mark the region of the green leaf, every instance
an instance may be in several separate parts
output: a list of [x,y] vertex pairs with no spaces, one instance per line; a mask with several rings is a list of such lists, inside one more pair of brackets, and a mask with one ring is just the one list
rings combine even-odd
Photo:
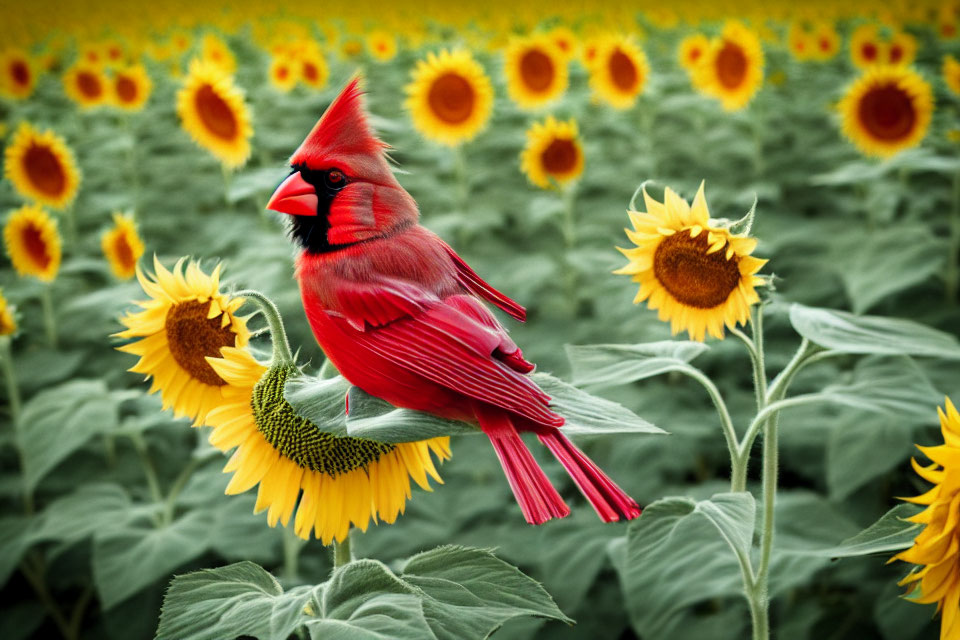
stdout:
[[117,401],[109,392],[104,382],[100,380],[75,380],[39,393],[24,406],[20,419],[18,438],[23,455],[24,481],[28,490],[32,491],[40,480],[64,459],[87,442],[92,435],[116,428],[118,420]]
[[790,309],[790,320],[796,331],[813,342],[826,348],[847,353],[864,354],[931,356],[950,359],[960,359],[960,344],[954,336],[910,320],[875,316],[859,316],[846,312],[793,304]]
[[0,519],[0,585],[5,584],[19,563],[23,555],[30,546],[30,533],[33,519],[20,516],[14,516]]
[[297,414],[309,420],[321,431],[341,436],[347,435],[346,428],[345,401],[347,392],[352,388],[347,381],[339,376],[327,379],[304,375],[290,376],[284,388],[284,397]]
[[129,517],[128,509],[132,506],[128,493],[120,485],[109,483],[98,483],[82,486],[73,493],[56,500],[46,507],[41,515],[36,529],[32,535],[33,539],[66,542],[78,541],[105,529],[115,528],[123,525]]
[[358,560],[338,569],[323,589],[318,620],[309,621],[307,625],[314,640],[418,640],[435,638],[423,613],[422,594],[389,571],[383,564],[372,560]]
[[912,447],[911,428],[899,419],[880,415],[865,419],[861,416],[855,416],[851,419],[840,421],[831,429],[827,447],[826,461],[827,467],[827,484],[831,498],[838,500],[843,499],[875,478],[895,468],[907,458]]
[[798,554],[832,558],[860,556],[878,554],[887,554],[910,547],[916,537],[923,529],[923,525],[910,522],[904,519],[918,513],[918,508],[911,504],[901,504],[894,507],[868,528],[836,545],[819,548],[792,552]]
[[535,616],[572,623],[557,607],[550,595],[535,581],[522,573],[519,569],[497,558],[488,550],[451,546],[443,546],[414,556],[405,564],[401,575],[404,581],[420,589],[427,596],[423,603],[424,613],[437,638],[441,640],[482,640],[510,619],[523,616]]
[[165,597],[156,636],[157,640],[221,640],[250,636],[263,640],[285,640],[306,620],[305,609],[314,594],[313,587],[298,587],[285,593],[277,580],[261,567],[251,562],[244,561],[223,567],[198,571],[173,578]]
[[872,358],[858,362],[852,382],[831,384],[817,393],[824,401],[852,408],[884,415],[894,414],[926,421],[934,416],[934,408],[942,398],[915,362],[908,357],[892,358]]
[[371,395],[356,387],[351,387],[349,393],[350,412],[346,422],[347,433],[351,436],[371,438],[383,442],[406,442],[447,435],[477,434],[482,432],[476,427],[463,422],[438,417],[428,413],[406,409],[396,408],[385,401]]
[[[661,638],[679,637],[679,630],[691,623],[686,608],[705,600],[741,594],[743,588],[737,554],[749,549],[753,535],[754,511],[753,498],[747,493],[717,494],[708,501],[699,502],[683,497],[672,497],[659,500],[648,506],[640,518],[631,523],[619,563],[615,562],[623,586],[628,612],[634,627],[640,637]],[[705,519],[713,526],[705,526]]]
[[571,364],[573,375],[572,383],[577,386],[592,388],[602,388],[626,384],[672,371],[683,370],[693,359],[710,349],[704,343],[689,341],[662,341],[635,345],[602,344],[598,345],[566,345],[565,349]]
[[208,533],[213,521],[212,517],[207,511],[192,511],[167,526],[155,527],[148,524],[132,525],[95,536],[93,551],[93,566],[94,580],[104,609],[110,608],[203,553],[209,544]]

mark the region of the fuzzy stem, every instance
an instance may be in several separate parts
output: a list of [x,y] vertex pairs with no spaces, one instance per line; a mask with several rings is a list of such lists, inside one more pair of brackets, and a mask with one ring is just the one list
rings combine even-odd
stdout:
[[342,542],[333,541],[333,561],[335,570],[351,562],[353,558],[351,550],[351,537],[354,530],[351,528]]
[[57,327],[52,295],[53,283],[50,283],[42,288],[41,298],[46,336],[51,347],[56,348],[58,341]]
[[296,534],[294,526],[291,522],[289,526],[283,527],[283,575],[286,580],[293,583],[298,581],[299,577],[299,570],[298,561],[299,555],[303,542]]
[[236,293],[236,297],[249,298],[258,305],[268,324],[272,338],[273,350],[273,366],[292,366],[296,363],[292,354],[279,310],[269,298],[257,290],[244,290]]

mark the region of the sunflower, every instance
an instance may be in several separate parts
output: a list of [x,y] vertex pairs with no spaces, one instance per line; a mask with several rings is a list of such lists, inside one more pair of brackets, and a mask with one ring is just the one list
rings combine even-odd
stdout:
[[764,56],[758,35],[739,22],[731,21],[726,24],[720,36],[713,41],[703,64],[698,66],[696,84],[701,91],[720,100],[724,108],[729,111],[739,110],[747,105],[761,86],[763,79]]
[[314,89],[319,89],[325,86],[329,76],[329,71],[325,60],[322,54],[318,51],[304,53],[300,60],[300,71],[299,76],[302,83]]
[[890,40],[886,48],[887,58],[887,62],[891,65],[896,65],[909,66],[914,62],[916,55],[918,45],[916,39],[908,33],[899,30]]
[[960,415],[948,397],[945,402],[946,412],[938,407],[938,412],[944,444],[930,447],[918,447],[931,462],[930,466],[922,466],[913,458],[911,464],[918,475],[935,486],[924,494],[902,500],[925,506],[924,510],[906,520],[926,526],[918,535],[910,548],[894,556],[891,561],[898,560],[924,566],[915,568],[898,584],[908,587],[906,599],[919,604],[937,604],[937,610],[942,613],[940,639],[955,639],[960,633],[960,564],[958,557],[960,546],[960,519],[956,516],[960,510]]
[[29,97],[33,92],[36,85],[37,75],[34,64],[30,57],[25,51],[18,49],[10,49],[0,54],[0,92],[7,96],[17,99],[23,99]]
[[384,30],[376,30],[369,33],[366,38],[366,46],[369,53],[372,58],[380,62],[386,62],[393,59],[396,55],[398,50],[397,39],[392,33]]
[[595,95],[613,107],[619,109],[627,109],[634,105],[639,94],[643,91],[649,71],[649,67],[646,56],[640,47],[630,38],[617,35],[611,35],[602,39],[597,46],[594,60],[590,66],[590,85]]
[[678,59],[681,66],[689,71],[702,61],[705,54],[709,46],[709,41],[705,35],[698,33],[685,37],[680,43],[678,47]]
[[552,181],[562,186],[579,177],[584,170],[584,157],[576,122],[572,119],[565,122],[557,121],[552,115],[543,122],[534,123],[527,133],[527,144],[521,154],[521,169],[533,184],[544,189],[550,188]]
[[65,92],[71,99],[83,108],[90,108],[102,105],[109,99],[109,80],[99,67],[83,63],[85,64],[75,64],[65,71],[62,79]]
[[271,85],[279,91],[286,93],[292,90],[297,84],[300,67],[296,61],[286,56],[274,56],[272,59],[268,69],[268,77]]
[[177,94],[177,110],[184,128],[195,142],[212,153],[228,168],[236,168],[245,163],[250,154],[250,139],[253,133],[249,111],[242,92],[234,83],[231,77],[215,66],[200,60],[192,60],[183,86]]
[[577,50],[577,38],[573,31],[568,27],[560,25],[550,30],[547,35],[557,48],[564,56],[568,60],[572,59],[576,54]]
[[364,43],[358,38],[350,36],[340,41],[339,52],[342,58],[350,60],[357,58],[364,52]]
[[73,154],[63,138],[50,130],[40,131],[23,121],[15,132],[5,150],[4,173],[21,195],[53,208],[62,209],[69,205],[76,196],[80,181],[80,173]]
[[78,55],[78,64],[99,67],[105,63],[105,56],[99,43],[90,43],[81,48]]
[[960,62],[953,55],[948,55],[943,58],[942,72],[945,83],[949,90],[955,94],[960,95]]
[[930,123],[933,110],[933,95],[930,85],[915,71],[903,67],[875,66],[864,71],[862,75],[850,85],[838,106],[841,115],[844,134],[865,154],[882,157],[888,157],[904,149],[916,146],[925,136]]
[[228,75],[232,75],[236,70],[236,60],[232,52],[224,41],[212,33],[208,33],[203,38],[201,42],[201,51],[200,55],[201,59],[207,62]]
[[152,83],[143,65],[137,64],[115,70],[112,79],[112,104],[126,111],[140,111],[146,103],[152,90]]
[[428,53],[426,60],[418,61],[406,90],[407,96],[405,106],[410,111],[414,126],[427,138],[446,145],[454,146],[474,138],[486,125],[493,111],[493,90],[490,80],[479,63],[465,50],[452,51],[444,50],[438,54]]
[[514,38],[507,45],[504,55],[504,70],[506,78],[508,95],[522,108],[537,108],[555,100],[561,96],[568,86],[568,69],[567,58],[548,35],[534,35]]
[[150,393],[160,392],[164,409],[171,406],[177,417],[186,416],[199,422],[203,421],[208,412],[223,403],[226,382],[204,359],[209,356],[219,356],[221,347],[244,347],[250,338],[245,319],[236,313],[245,300],[221,293],[219,289],[220,264],[209,275],[203,272],[196,262],[191,261],[184,266],[185,258],[179,261],[171,273],[154,257],[155,276],[151,280],[137,265],[136,274],[142,288],[152,299],[137,303],[143,310],[125,315],[120,321],[127,329],[114,335],[123,338],[139,339],[117,348],[121,351],[141,357],[130,371],[153,377]]
[[857,28],[850,37],[850,54],[853,64],[859,68],[865,68],[880,63],[887,57],[886,44],[879,36],[877,25],[865,24]]
[[135,275],[138,261],[144,252],[144,245],[131,215],[124,215],[120,213],[113,213],[114,226],[104,233],[101,239],[101,247],[104,255],[108,261],[112,272],[118,279],[127,280]]
[[127,54],[122,43],[114,39],[110,39],[101,43],[100,48],[104,56],[104,61],[107,66],[114,67],[122,65]]
[[814,36],[801,22],[793,22],[790,27],[787,34],[787,38],[788,46],[792,56],[799,61],[803,61],[811,59],[815,53],[815,43]]
[[325,544],[346,539],[351,524],[365,531],[371,518],[393,524],[411,496],[410,478],[430,492],[428,476],[441,483],[430,452],[442,460],[450,458],[449,437],[443,437],[417,442],[390,444],[368,439],[336,436],[319,430],[313,423],[297,415],[282,393],[288,379],[300,374],[295,366],[263,366],[245,349],[225,347],[220,358],[211,357],[206,360],[224,382],[222,404],[207,415],[206,423],[213,428],[210,443],[224,452],[236,448],[223,472],[234,473],[225,493],[238,494],[259,485],[255,512],[267,509],[269,526],[287,525],[295,510],[294,531],[300,538],[309,539],[311,532]]
[[9,304],[3,294],[2,289],[0,289],[0,337],[13,335],[17,331],[18,327],[15,315],[16,308]]
[[636,248],[619,249],[630,262],[614,273],[629,275],[640,285],[634,304],[647,300],[649,308],[659,310],[660,321],[670,321],[673,335],[686,330],[693,340],[703,341],[706,334],[722,340],[724,325],[731,328],[748,321],[751,306],[760,300],[754,287],[762,283],[762,277],[755,275],[767,261],[750,256],[758,243],[755,238],[731,233],[729,229],[711,222],[702,183],[691,206],[670,189],[666,189],[663,203],[655,201],[643,190],[647,212],[628,211],[634,229],[625,231]]
[[812,34],[812,45],[813,47],[812,58],[819,61],[826,61],[835,57],[840,50],[841,42],[841,37],[832,24],[827,21],[816,26]]
[[61,239],[56,223],[44,209],[36,205],[25,205],[11,213],[4,227],[3,234],[6,251],[17,273],[22,276],[33,276],[44,282],[49,282],[55,279],[61,262]]

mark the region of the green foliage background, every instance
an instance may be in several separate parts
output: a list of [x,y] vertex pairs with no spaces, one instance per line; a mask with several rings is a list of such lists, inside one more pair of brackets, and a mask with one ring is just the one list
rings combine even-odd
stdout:
[[[287,172],[285,161],[350,74],[362,65],[375,126],[391,146],[405,186],[420,204],[424,224],[445,237],[482,276],[529,308],[529,321],[511,334],[541,369],[569,381],[574,372],[564,346],[670,340],[669,331],[651,312],[631,304],[636,285],[609,273],[622,263],[624,208],[638,184],[652,178],[690,197],[704,178],[713,216],[739,218],[758,197],[755,233],[778,286],[766,321],[770,372],[782,368],[799,341],[787,317],[788,302],[908,318],[955,335],[960,317],[956,300],[945,300],[943,276],[951,260],[948,241],[960,158],[944,132],[957,123],[957,100],[945,91],[938,73],[942,45],[923,32],[917,66],[936,89],[938,107],[924,146],[883,163],[863,159],[841,136],[831,106],[854,75],[844,55],[824,64],[795,62],[781,49],[767,48],[767,76],[782,75],[782,84],[767,84],[747,110],[732,114],[693,92],[674,59],[679,33],[653,31],[644,44],[653,71],[638,107],[621,113],[591,102],[584,70],[573,62],[570,91],[550,113],[577,118],[586,148],[586,171],[576,190],[576,246],[563,245],[561,196],[532,188],[518,170],[518,155],[532,117],[506,100],[498,56],[478,54],[496,84],[496,113],[486,132],[464,147],[471,190],[467,211],[456,210],[453,155],[420,139],[400,105],[409,72],[422,52],[402,50],[391,63],[335,62],[328,89],[279,94],[266,84],[267,57],[241,33],[228,39],[239,61],[237,79],[254,111],[254,157],[226,186],[219,165],[181,131],[173,107],[177,83],[159,67],[149,68],[156,88],[145,111],[127,118],[106,108],[82,114],[64,96],[56,75],[46,74],[32,99],[0,107],[10,128],[22,119],[58,130],[75,149],[84,177],[75,209],[80,233],[54,286],[61,345],[51,350],[44,341],[38,283],[16,277],[7,261],[0,264],[0,286],[19,310],[22,331],[13,344],[16,371],[26,401],[19,444],[6,411],[0,435],[0,531],[0,637],[13,640],[58,632],[48,607],[63,611],[64,623],[82,638],[150,638],[157,629],[161,601],[172,575],[239,562],[216,575],[262,585],[261,615],[348,592],[348,586],[328,585],[322,596],[305,588],[328,580],[330,552],[314,541],[301,548],[253,513],[254,494],[225,497],[224,458],[205,443],[206,434],[165,413],[138,376],[126,372],[133,358],[111,349],[118,316],[143,294],[136,283],[114,281],[100,255],[99,239],[112,211],[134,207],[149,252],[169,266],[183,254],[224,263],[227,286],[260,289],[280,305],[293,344],[314,371],[324,361],[305,321],[292,275],[292,251],[279,216],[262,210],[268,195]],[[446,544],[490,549],[540,583],[576,626],[565,626],[547,598],[527,607],[541,617],[503,618],[497,638],[743,638],[750,630],[734,556],[695,502],[727,490],[728,460],[714,410],[703,390],[686,377],[670,372],[623,384],[595,383],[591,388],[672,434],[596,437],[579,440],[592,458],[644,505],[670,495],[632,525],[600,523],[555,462],[536,454],[575,512],[570,518],[535,528],[525,525],[487,441],[467,435],[453,439],[453,459],[440,469],[446,483],[429,494],[418,490],[396,525],[373,527],[354,541],[358,557],[379,560],[399,574],[406,558]],[[956,363],[939,357],[879,356],[832,359],[809,369],[796,383],[798,392],[829,386],[847,401],[786,412],[782,422],[778,546],[773,575],[773,620],[777,638],[935,638],[932,610],[896,599],[906,566],[883,564],[895,545],[862,548],[882,555],[856,555],[847,540],[879,519],[902,497],[926,490],[908,468],[913,443],[937,443],[935,404],[960,391]],[[720,386],[741,429],[754,412],[749,360],[738,342],[711,342],[694,362]],[[418,606],[402,588],[383,606],[410,613]],[[7,181],[0,183],[0,211],[14,209],[20,201]],[[353,568],[393,581],[379,564],[363,561]],[[752,506],[729,501],[733,513],[752,519]],[[314,637],[368,637],[343,634],[309,628]],[[34,495],[35,512],[23,512],[23,493]],[[259,637],[285,637],[294,627],[279,627]],[[45,586],[32,589],[27,575],[45,575]],[[571,350],[573,368],[593,366]]]

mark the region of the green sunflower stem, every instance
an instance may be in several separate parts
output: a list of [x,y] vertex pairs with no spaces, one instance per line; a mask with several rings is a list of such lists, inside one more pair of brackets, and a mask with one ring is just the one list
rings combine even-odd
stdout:
[[11,339],[7,335],[0,338],[0,365],[2,365],[8,400],[10,408],[12,423],[15,427],[19,424],[19,419],[22,403],[16,372],[13,361]]
[[945,293],[948,304],[954,305],[958,304],[958,289],[960,289],[960,170],[953,177],[952,209],[950,213],[949,236],[947,270],[945,280]]
[[453,148],[455,179],[456,183],[455,204],[457,213],[461,218],[458,227],[458,249],[462,250],[466,245],[469,238],[466,230],[467,212],[470,190],[468,168],[465,154],[462,145],[458,145]]
[[248,298],[258,305],[268,324],[272,339],[273,349],[273,365],[287,367],[296,365],[290,348],[280,312],[274,303],[266,296],[257,290],[244,290],[234,294],[238,297]]
[[333,541],[333,556],[334,570],[342,567],[351,562],[353,558],[351,548],[351,537],[353,533],[352,527],[342,542]]
[[576,247],[575,192],[575,187],[571,185],[563,190],[563,209],[564,213],[562,230],[565,244],[565,255],[563,263],[564,269],[566,295],[574,313],[576,312],[577,300],[576,292],[577,288],[577,275],[575,267],[570,258],[570,254]]
[[54,284],[50,283],[43,287],[41,298],[46,336],[51,347],[56,348],[58,343],[58,337],[52,291]]
[[74,203],[70,202],[63,211],[63,217],[65,221],[66,231],[66,235],[68,242],[71,247],[75,247],[78,241],[79,236],[77,226]]
[[224,204],[228,210],[232,210],[233,204],[230,198],[230,190],[232,183],[234,171],[225,165],[221,165],[224,188]]
[[299,555],[304,541],[297,536],[292,522],[287,526],[283,527],[283,575],[286,580],[294,583],[299,580]]

